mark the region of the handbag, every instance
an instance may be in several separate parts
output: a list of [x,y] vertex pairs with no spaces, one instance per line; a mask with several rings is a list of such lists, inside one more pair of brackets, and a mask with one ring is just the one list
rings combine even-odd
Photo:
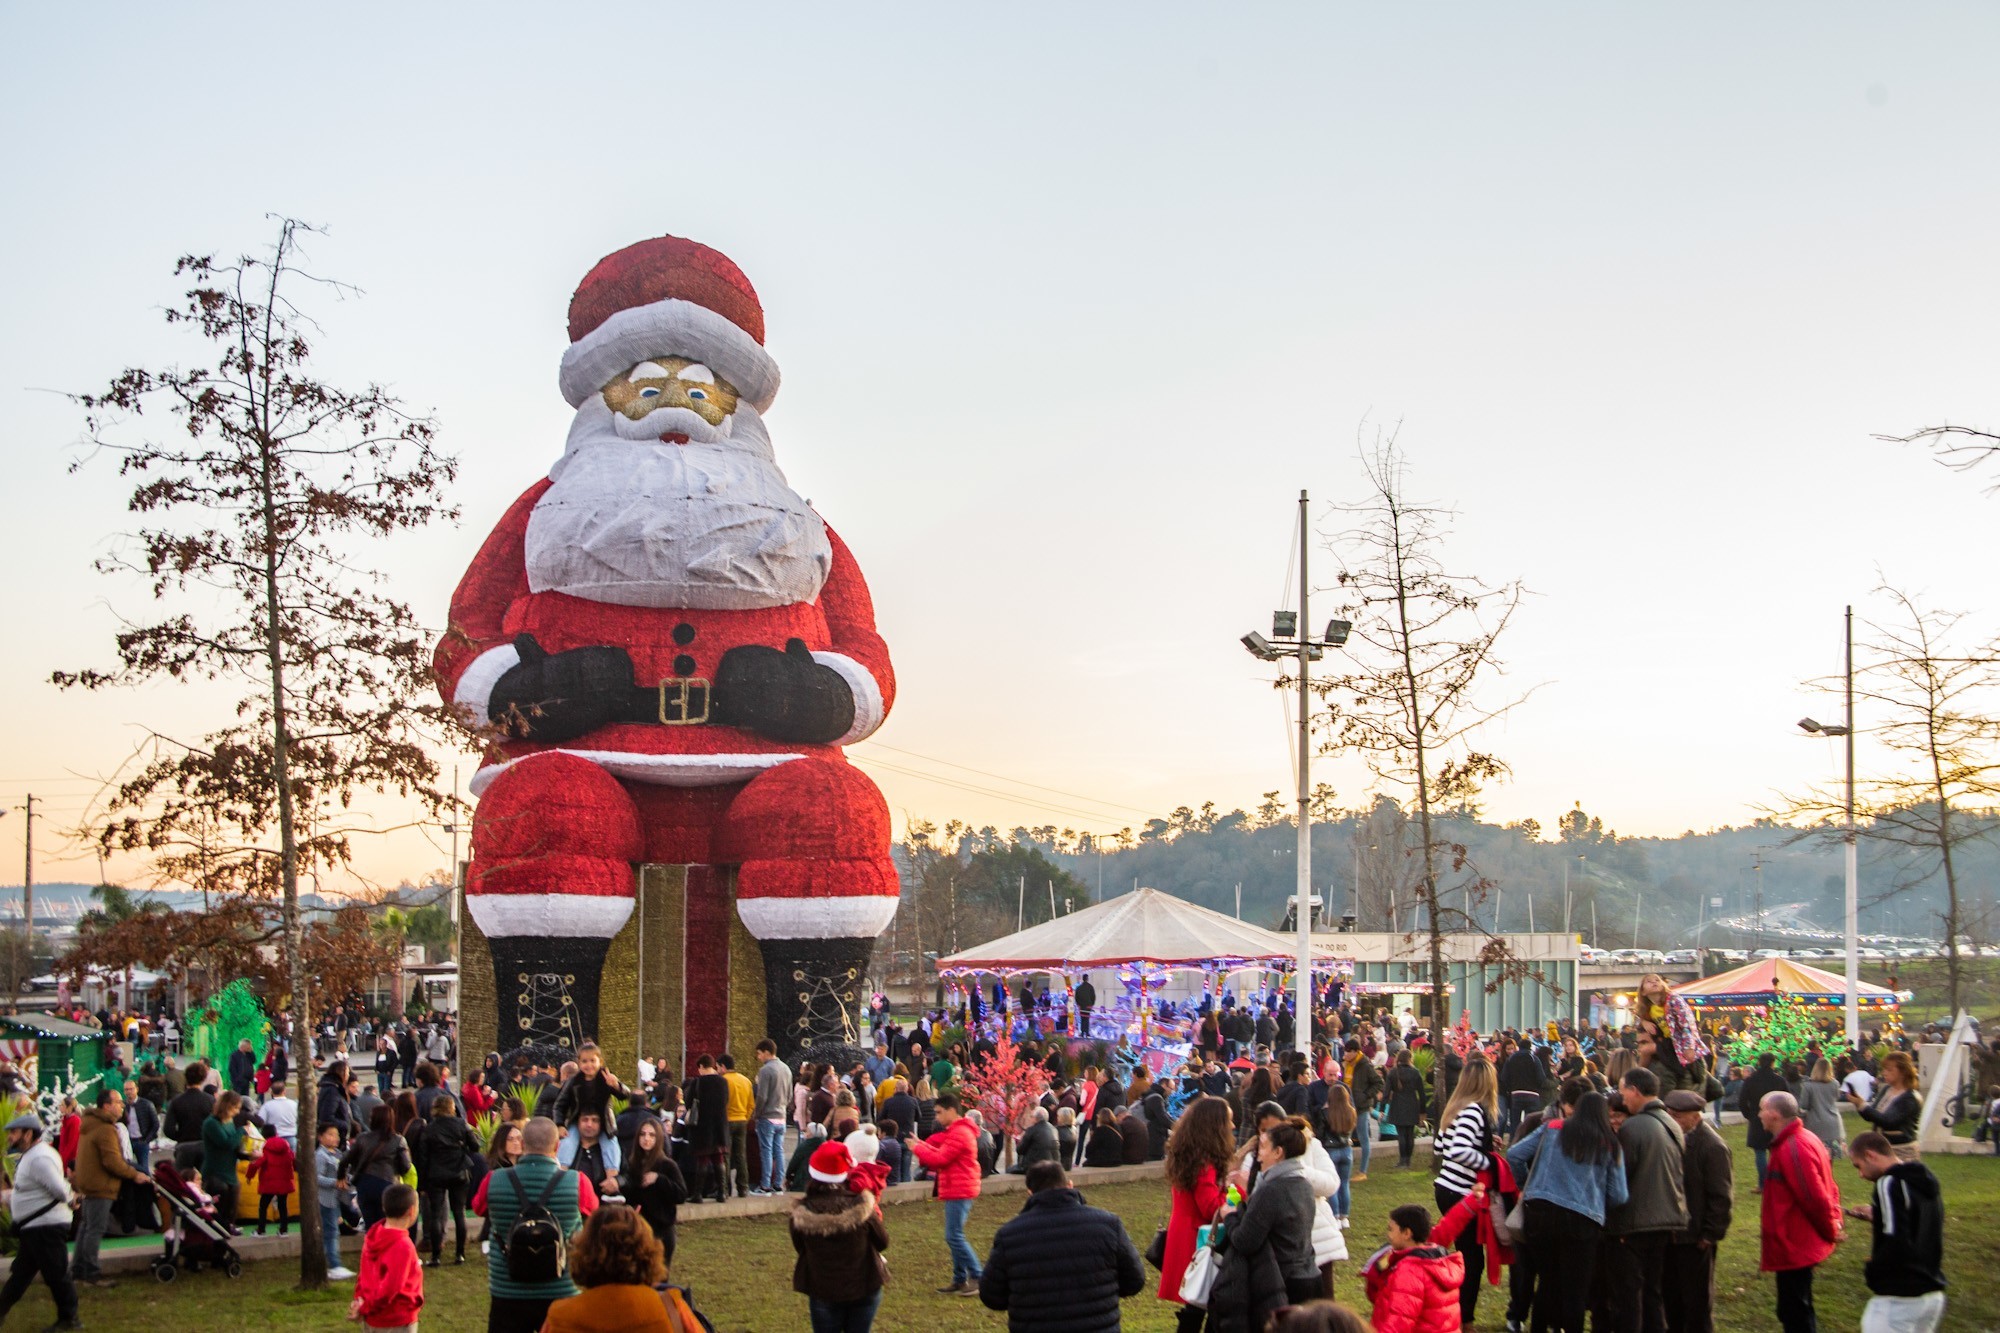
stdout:
[[1521,1190],[1513,1207],[1502,1216],[1494,1213],[1494,1229],[1496,1238],[1502,1246],[1513,1249],[1525,1246],[1527,1221],[1525,1192],[1542,1155],[1554,1135],[1544,1132],[1527,1174],[1521,1182]]
[[1217,1278],[1218,1262],[1213,1244],[1198,1249],[1183,1276],[1178,1291],[1179,1298],[1188,1305],[1205,1308]]
[[1162,1224],[1156,1231],[1143,1256],[1150,1265],[1157,1270],[1162,1270],[1164,1266],[1168,1227]]

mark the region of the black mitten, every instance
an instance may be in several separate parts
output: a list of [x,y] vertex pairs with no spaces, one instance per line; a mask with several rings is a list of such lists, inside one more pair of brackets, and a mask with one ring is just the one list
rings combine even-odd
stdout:
[[711,701],[711,719],[787,743],[828,744],[846,733],[853,724],[855,707],[851,690],[838,672],[815,661],[803,640],[792,638],[783,651],[761,645],[742,645],[726,651],[719,664]]
[[574,739],[623,718],[632,694],[633,668],[628,654],[618,647],[585,647],[547,654],[531,635],[522,634],[512,641],[521,659],[496,682],[488,706],[488,718],[509,737],[544,742],[559,742]]

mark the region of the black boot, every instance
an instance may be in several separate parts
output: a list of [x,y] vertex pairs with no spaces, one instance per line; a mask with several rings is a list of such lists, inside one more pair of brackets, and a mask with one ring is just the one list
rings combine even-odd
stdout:
[[789,1060],[807,1048],[824,1045],[859,1046],[864,1033],[859,1020],[862,979],[875,942],[871,939],[773,939],[759,941],[765,969],[767,1005],[766,1028],[778,1045],[780,1056]]
[[573,1052],[581,1042],[598,1031],[598,1008],[602,972],[609,946],[609,939],[565,936],[489,937],[495,975],[500,1049],[504,1051],[524,1046],[554,1046]]

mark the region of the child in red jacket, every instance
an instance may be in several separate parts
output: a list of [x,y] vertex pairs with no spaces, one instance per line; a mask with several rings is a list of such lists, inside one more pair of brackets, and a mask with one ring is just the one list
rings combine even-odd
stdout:
[[368,1230],[364,1240],[355,1296],[350,1306],[348,1317],[379,1333],[416,1333],[418,1314],[424,1302],[422,1267],[410,1233],[418,1218],[417,1191],[399,1182],[383,1192],[383,1220]]
[[1428,1211],[1419,1205],[1404,1205],[1391,1211],[1388,1227],[1389,1244],[1370,1258],[1365,1277],[1375,1333],[1460,1333],[1459,1291],[1464,1279],[1464,1258],[1450,1247],[1473,1216],[1468,1197],[1457,1204],[1433,1227]]
[[852,1159],[847,1185],[851,1193],[871,1192],[880,1200],[889,1178],[889,1168],[879,1161],[879,1142],[875,1126],[865,1126],[848,1134],[843,1141]]
[[273,1135],[265,1140],[262,1148],[256,1157],[252,1158],[248,1170],[249,1179],[255,1183],[259,1194],[257,1234],[266,1235],[267,1216],[274,1201],[278,1217],[278,1236],[287,1235],[289,1220],[289,1197],[296,1187],[297,1174],[295,1154],[290,1144],[284,1139]]

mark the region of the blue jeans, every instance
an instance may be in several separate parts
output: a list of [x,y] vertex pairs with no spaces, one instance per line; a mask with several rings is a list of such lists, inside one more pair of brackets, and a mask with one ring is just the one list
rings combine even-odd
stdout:
[[1337,1218],[1349,1216],[1351,1202],[1350,1189],[1350,1167],[1354,1156],[1352,1148],[1327,1149],[1328,1155],[1340,1179],[1340,1185],[1331,1198],[1332,1211]]
[[760,1188],[775,1192],[782,1190],[785,1161],[783,1151],[785,1125],[781,1122],[758,1120],[754,1125],[760,1154],[760,1177],[756,1184]]
[[[337,1199],[332,1202],[321,1202],[319,1206],[324,1254],[329,1270],[341,1267],[341,1258],[339,1248],[339,1225],[340,1217]],[[333,1191],[322,1187],[322,1200]]]
[[1768,1166],[1768,1148],[1759,1147],[1752,1150],[1754,1159],[1758,1183],[1760,1189],[1766,1182]]
[[1372,1145],[1374,1137],[1374,1125],[1372,1113],[1364,1112],[1359,1116],[1356,1133],[1358,1160],[1357,1171],[1366,1175],[1372,1155]]
[[817,1298],[809,1298],[810,1327],[813,1333],[869,1333],[883,1292],[879,1289],[861,1301],[837,1303],[823,1301]]
[[947,1247],[953,1258],[953,1284],[979,1281],[983,1271],[976,1253],[965,1236],[964,1227],[975,1201],[971,1199],[944,1200],[944,1228]]

